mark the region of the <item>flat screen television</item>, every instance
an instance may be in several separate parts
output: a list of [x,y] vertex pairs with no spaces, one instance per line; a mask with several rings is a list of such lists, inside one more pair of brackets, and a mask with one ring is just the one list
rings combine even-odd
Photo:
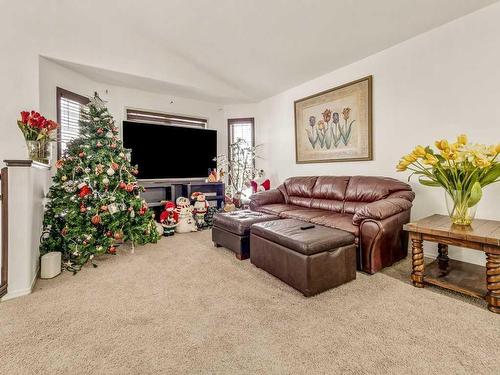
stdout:
[[203,178],[208,176],[208,169],[217,167],[214,159],[217,155],[217,131],[212,129],[145,123],[130,121],[123,121],[123,139],[124,147],[131,150],[131,161],[132,165],[138,164],[139,170],[138,179],[146,180],[163,179],[188,179]]

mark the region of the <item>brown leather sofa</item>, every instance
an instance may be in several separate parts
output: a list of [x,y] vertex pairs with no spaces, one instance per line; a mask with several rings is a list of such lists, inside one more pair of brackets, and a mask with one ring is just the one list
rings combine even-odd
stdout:
[[255,194],[251,197],[250,208],[255,211],[276,215],[282,218],[291,218],[350,232],[355,236],[357,251],[357,268],[372,274],[407,256],[408,235],[403,230],[403,224],[409,222],[414,193],[409,185],[398,180],[385,177],[359,176],[316,176],[314,177],[290,177],[278,188]]

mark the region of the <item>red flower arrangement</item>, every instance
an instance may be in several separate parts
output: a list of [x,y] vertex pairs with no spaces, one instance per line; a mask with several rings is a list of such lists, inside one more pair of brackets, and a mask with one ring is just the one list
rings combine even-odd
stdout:
[[54,121],[47,119],[39,113],[35,111],[27,112],[29,111],[21,111],[21,119],[17,121],[19,127],[23,134],[26,141],[41,141],[50,140],[51,134],[59,125]]

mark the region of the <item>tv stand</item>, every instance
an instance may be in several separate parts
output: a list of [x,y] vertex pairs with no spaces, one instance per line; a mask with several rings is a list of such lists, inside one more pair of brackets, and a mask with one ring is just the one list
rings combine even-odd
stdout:
[[225,184],[222,182],[207,182],[203,179],[194,179],[192,180],[150,180],[138,181],[139,185],[143,186],[146,190],[141,193],[141,197],[148,203],[149,207],[153,208],[162,206],[162,201],[174,201],[179,197],[183,196],[191,199],[191,193],[198,191],[205,193],[207,201],[211,202],[215,202],[218,208],[221,208],[224,201],[225,191]]

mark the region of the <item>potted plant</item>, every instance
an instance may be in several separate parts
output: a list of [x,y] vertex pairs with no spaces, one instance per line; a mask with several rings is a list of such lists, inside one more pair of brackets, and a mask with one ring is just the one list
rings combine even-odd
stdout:
[[430,147],[417,146],[411,153],[402,157],[397,167],[397,171],[413,171],[409,178],[414,175],[419,175],[419,182],[426,186],[441,187],[445,189],[447,209],[452,222],[459,225],[470,225],[475,216],[477,205],[482,197],[484,186],[500,181],[500,144],[489,146],[482,144],[473,144],[469,143],[466,135],[459,135],[456,142],[452,143],[444,139],[435,142],[436,151]]
[[250,181],[256,177],[261,177],[265,171],[255,168],[255,160],[257,156],[256,150],[258,146],[253,147],[248,145],[244,139],[237,139],[236,142],[229,145],[229,158],[225,155],[221,155],[216,158],[217,164],[217,168],[221,176],[227,175],[227,181],[226,192],[231,198],[237,208],[241,208],[245,188],[250,187]]
[[16,122],[22,132],[26,142],[28,151],[28,157],[32,160],[46,164],[50,164],[51,152],[50,142],[54,139],[52,138],[54,130],[58,128],[58,124],[54,121],[48,120],[38,112],[32,111],[21,111],[21,119]]

